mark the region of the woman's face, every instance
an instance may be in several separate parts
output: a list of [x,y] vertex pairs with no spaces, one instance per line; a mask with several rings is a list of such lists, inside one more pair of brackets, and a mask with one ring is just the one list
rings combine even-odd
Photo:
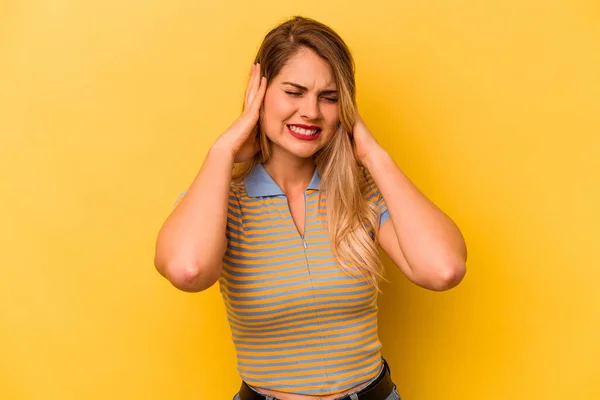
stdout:
[[261,128],[270,140],[274,156],[278,152],[284,152],[299,158],[309,158],[331,141],[338,127],[339,117],[337,101],[338,97],[334,76],[330,65],[309,49],[301,49],[281,70],[279,74],[271,80],[266,92],[263,105],[263,118],[261,118]]

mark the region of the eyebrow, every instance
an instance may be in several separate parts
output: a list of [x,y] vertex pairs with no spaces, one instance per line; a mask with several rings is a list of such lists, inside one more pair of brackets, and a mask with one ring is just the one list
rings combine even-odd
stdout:
[[[305,87],[301,85],[291,82],[285,82],[281,83],[284,84],[292,86],[300,90],[304,91],[308,91],[309,90]],[[319,93],[320,94],[336,94],[337,92],[337,90],[324,90]]]

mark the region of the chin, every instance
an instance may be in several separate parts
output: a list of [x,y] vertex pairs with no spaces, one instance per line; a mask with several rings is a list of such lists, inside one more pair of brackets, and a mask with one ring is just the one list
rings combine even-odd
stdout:
[[298,158],[302,158],[305,159],[313,157],[317,152],[319,148],[314,147],[310,149],[304,148],[299,148],[295,147],[297,148],[283,148],[283,150],[292,155]]

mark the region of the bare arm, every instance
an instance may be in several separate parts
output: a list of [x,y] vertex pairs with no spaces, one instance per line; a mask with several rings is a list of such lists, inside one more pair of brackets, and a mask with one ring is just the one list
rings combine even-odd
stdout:
[[389,210],[391,218],[381,226],[379,234],[380,245],[395,263],[411,281],[420,286],[437,291],[450,289],[458,284],[464,276],[467,253],[465,243],[460,231],[450,218],[417,189],[383,149],[379,148],[363,160],[381,192]]
[[217,140],[208,153],[201,168],[184,197],[173,210],[159,231],[156,243],[154,262],[155,268],[178,289],[189,292],[198,292],[209,288],[217,281],[221,273],[222,261],[227,245],[226,234],[229,193],[234,162],[244,161],[253,156],[257,149],[255,137],[256,128],[267,85],[266,78],[261,77],[259,64],[253,66],[249,83],[246,92],[244,112]]
[[395,163],[388,153],[378,144],[357,111],[353,134],[356,156],[370,173],[386,204],[391,218],[382,224],[379,231],[379,242],[382,248],[407,277],[412,282],[422,287],[438,291],[450,289],[460,283],[466,272],[467,251],[465,242],[459,229],[453,221],[415,186]]
[[201,168],[184,197],[164,223],[158,235],[154,263],[158,271],[176,287],[184,291],[194,292],[207,289],[215,283],[221,273],[221,261],[226,249],[226,238],[225,234],[227,219],[228,200],[233,160],[232,153],[214,146],[209,152]]

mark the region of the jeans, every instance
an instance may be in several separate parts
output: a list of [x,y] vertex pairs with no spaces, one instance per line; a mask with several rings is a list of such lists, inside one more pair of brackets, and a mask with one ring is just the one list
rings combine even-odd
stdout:
[[[401,400],[401,398],[395,385],[394,384],[394,388],[392,392],[385,400]],[[356,393],[352,392],[337,399],[335,400],[356,400],[358,399],[358,395]],[[239,393],[234,396],[233,400],[240,400]],[[278,400],[270,396],[266,396],[266,400]]]

